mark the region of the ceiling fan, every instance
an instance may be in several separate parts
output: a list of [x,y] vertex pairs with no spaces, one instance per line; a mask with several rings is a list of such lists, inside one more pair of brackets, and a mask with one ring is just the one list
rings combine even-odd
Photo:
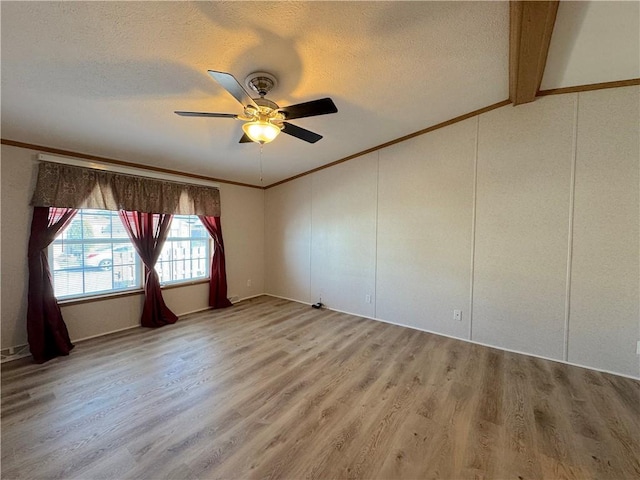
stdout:
[[292,124],[287,120],[336,113],[337,108],[331,98],[324,98],[285,107],[280,107],[274,102],[264,97],[276,85],[277,81],[273,75],[263,72],[256,72],[249,75],[245,82],[248,88],[258,94],[258,98],[253,98],[231,73],[208,70],[210,75],[237,100],[241,103],[244,109],[242,114],[196,112],[184,111],[175,111],[179,116],[233,118],[245,122],[242,127],[244,134],[238,143],[256,142],[262,144],[270,142],[276,138],[281,131],[285,133],[310,143],[314,143],[321,139],[321,135]]

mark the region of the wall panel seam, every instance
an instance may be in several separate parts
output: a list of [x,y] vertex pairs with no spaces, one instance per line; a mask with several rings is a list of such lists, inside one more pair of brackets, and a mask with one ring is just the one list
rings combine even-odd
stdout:
[[374,283],[373,316],[376,317],[377,313],[377,295],[378,287],[377,283],[378,275],[378,235],[379,213],[379,192],[380,170],[380,151],[377,152],[376,167],[376,189],[375,193],[376,197],[375,224],[375,236],[374,259]]
[[479,142],[479,136],[480,114],[476,118],[475,146],[474,148],[473,181],[472,204],[471,233],[470,272],[469,310],[469,332],[468,334],[469,340],[472,340],[473,330],[474,277],[475,271],[475,241],[476,219],[477,193],[478,162]]
[[564,361],[568,361],[569,351],[569,332],[571,309],[571,291],[572,269],[573,245],[574,209],[575,197],[575,183],[577,156],[577,134],[578,128],[579,94],[577,92],[574,106],[574,110],[571,166],[570,181],[568,227],[567,252],[566,283],[565,304],[563,355]]
[[263,251],[262,260],[262,281],[263,286],[262,290],[266,292],[269,288],[267,276],[266,254],[267,250],[267,244],[266,240],[267,236],[267,204],[266,206],[267,198],[267,192],[263,188],[262,193],[262,208],[263,214],[262,218],[263,224],[263,230],[262,253]]
[[312,259],[313,253],[313,187],[313,181],[316,175],[311,175],[309,183],[310,183],[309,194],[309,246],[308,250],[309,258],[309,275],[308,298],[309,302],[313,303],[313,291],[312,293],[313,285],[313,263]]

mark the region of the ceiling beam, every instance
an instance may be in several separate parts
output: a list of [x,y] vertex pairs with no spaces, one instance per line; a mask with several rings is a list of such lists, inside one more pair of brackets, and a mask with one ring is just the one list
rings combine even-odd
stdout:
[[539,90],[546,63],[551,37],[555,22],[559,1],[511,1],[510,6],[510,46],[509,51],[510,70],[509,74],[510,86],[510,99],[514,105],[532,102]]

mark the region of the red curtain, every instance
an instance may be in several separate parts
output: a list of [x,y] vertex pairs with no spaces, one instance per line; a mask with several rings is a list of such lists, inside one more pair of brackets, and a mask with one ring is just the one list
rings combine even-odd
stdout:
[[208,216],[199,216],[199,218],[213,239],[214,243],[214,251],[212,261],[210,276],[210,282],[209,305],[215,309],[228,307],[232,305],[227,296],[227,291],[226,270],[224,248],[221,226],[220,217]]
[[54,240],[60,231],[68,225],[76,213],[76,209],[45,207],[34,207],[28,250],[29,283],[28,294],[27,325],[28,343],[35,362],[42,363],[61,355],[67,355],[74,347],[71,341],[53,290],[52,280],[47,257],[47,248]]
[[119,215],[126,230],[136,250],[145,266],[146,277],[145,288],[145,301],[141,321],[141,325],[145,327],[159,327],[177,322],[177,317],[166,305],[163,299],[158,275],[154,267],[159,257],[171,223],[172,215],[168,214],[156,214],[131,211],[120,211]]

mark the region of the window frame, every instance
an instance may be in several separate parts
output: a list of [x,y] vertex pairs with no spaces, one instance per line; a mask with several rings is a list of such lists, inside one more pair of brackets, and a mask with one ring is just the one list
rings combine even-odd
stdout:
[[[178,262],[180,260],[162,260],[162,251],[158,258],[155,267],[159,276],[161,288],[205,280],[209,280],[211,275],[211,264],[213,252],[213,245],[211,237],[197,215],[176,215],[172,216],[172,222],[167,237],[163,246],[163,250],[169,242],[181,242],[188,241],[191,249],[193,240],[204,241],[206,248],[206,253],[205,257],[198,257],[194,260],[203,260],[205,272],[204,276],[198,277],[192,277],[188,279],[183,279],[163,281],[161,274],[157,268],[163,264]],[[186,217],[192,217],[195,219],[190,224],[189,231],[192,232],[192,225],[199,224],[205,232],[205,236],[175,237],[170,236],[174,221],[177,217],[180,221]],[[189,261],[193,262],[194,258],[189,258]]]

